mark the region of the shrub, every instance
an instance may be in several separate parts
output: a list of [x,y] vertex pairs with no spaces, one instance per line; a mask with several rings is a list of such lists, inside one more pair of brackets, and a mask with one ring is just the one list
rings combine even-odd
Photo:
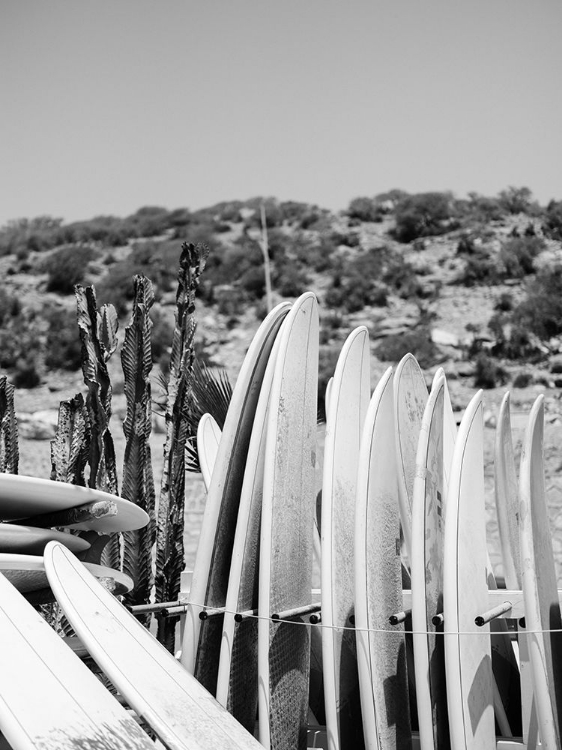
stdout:
[[513,298],[511,293],[507,292],[502,292],[498,298],[495,304],[495,309],[502,312],[510,312],[513,308]]
[[546,210],[546,215],[543,224],[543,231],[546,236],[554,240],[562,240],[562,201],[550,201]]
[[450,222],[452,215],[452,197],[450,193],[429,192],[408,196],[398,203],[395,213],[396,219],[396,226],[393,233],[397,240],[404,243],[411,242],[417,238],[442,234],[452,228]]
[[498,194],[498,201],[501,207],[507,212],[511,214],[525,213],[531,215],[536,215],[539,211],[538,206],[534,200],[530,189],[526,187],[516,187],[510,186]]
[[500,251],[500,260],[503,265],[505,270],[504,275],[507,278],[521,278],[534,272],[534,260],[546,246],[542,238],[526,236],[511,239],[504,243]]
[[356,219],[362,222],[381,222],[384,216],[384,213],[376,199],[365,197],[357,197],[352,200],[349,205],[346,213],[350,219]]
[[48,324],[45,352],[45,366],[49,369],[62,369],[72,371],[78,370],[81,365],[81,343],[76,316],[68,310],[57,308],[50,308],[45,311],[45,318]]
[[414,330],[389,336],[382,340],[374,350],[375,355],[382,361],[394,362],[398,362],[408,353],[412,353],[416,358],[422,368],[427,368],[433,365],[437,358],[438,352],[436,347],[431,338],[431,334],[429,328],[425,326],[420,326]]
[[502,267],[496,258],[493,258],[487,249],[481,248],[479,251],[467,257],[464,268],[457,276],[454,283],[470,287],[481,284],[494,284],[498,283],[502,275]]
[[522,370],[515,377],[512,384],[514,388],[524,388],[528,386],[532,383],[533,379],[533,374]]
[[22,308],[19,299],[4,288],[0,286],[0,325],[2,325],[11,318],[16,317],[20,314]]
[[471,217],[474,221],[481,223],[487,223],[499,220],[503,218],[505,214],[505,209],[498,198],[482,196],[475,192],[468,193],[469,200],[465,205],[467,215]]
[[46,290],[63,294],[70,294],[74,292],[75,285],[80,284],[84,279],[88,264],[95,256],[94,251],[89,247],[71,245],[55,251],[45,262],[43,268],[48,274]]
[[506,371],[490,357],[482,352],[476,357],[474,381],[474,387],[479,388],[490,389],[505,384],[508,378]]
[[541,339],[546,340],[562,333],[562,265],[541,269],[533,280],[528,284],[526,298],[513,310],[512,321],[521,328],[526,329],[537,335]]

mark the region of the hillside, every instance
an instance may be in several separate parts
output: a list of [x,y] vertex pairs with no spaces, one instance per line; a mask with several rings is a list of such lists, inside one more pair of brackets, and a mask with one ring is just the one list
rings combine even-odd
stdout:
[[[175,307],[175,281],[182,242],[205,242],[210,250],[198,298],[197,355],[209,364],[224,367],[233,383],[246,349],[266,310],[262,241],[261,206],[265,211],[274,303],[312,288],[317,293],[321,310],[321,398],[346,335],[357,325],[367,325],[372,339],[372,385],[388,366],[396,363],[408,350],[416,355],[429,381],[438,366],[445,367],[455,409],[462,411],[478,387],[486,388],[486,422],[492,428],[498,403],[506,388],[511,389],[514,435],[519,441],[529,408],[538,393],[545,393],[547,413],[546,456],[553,520],[557,527],[562,500],[559,449],[562,425],[562,202],[540,207],[526,188],[509,188],[494,199],[476,195],[461,201],[449,193],[408,194],[395,190],[378,197],[356,199],[338,215],[315,206],[272,199],[227,202],[196,212],[147,207],[126,218],[100,217],[70,225],[47,217],[10,223],[0,231],[0,372],[16,385],[16,411],[21,414],[57,409],[60,401],[83,389],[73,285],[95,285],[98,304],[112,303],[120,318],[120,336],[128,320],[135,273],[146,274],[154,283],[156,302],[153,308],[154,392],[158,392],[158,372],[166,371]],[[47,477],[50,469],[48,444],[38,450],[36,441],[22,441],[22,472]],[[123,380],[118,353],[109,362],[113,386],[113,409],[116,420],[124,416]],[[487,484],[491,492],[493,429],[486,430]],[[493,535],[495,520],[491,514],[489,524]],[[113,428],[118,445],[121,430]]]

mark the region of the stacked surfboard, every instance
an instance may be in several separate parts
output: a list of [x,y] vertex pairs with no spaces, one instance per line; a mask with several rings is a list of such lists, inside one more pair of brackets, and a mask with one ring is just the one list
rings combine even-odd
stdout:
[[[43,552],[49,541],[57,541],[78,555],[87,555],[92,543],[86,536],[70,533],[70,529],[104,534],[141,528],[148,522],[148,515],[133,503],[105,492],[66,483],[19,475],[0,473],[0,571],[30,602],[37,604],[52,601],[53,596],[48,583],[43,562]],[[129,592],[134,584],[128,575],[88,561],[87,566],[96,577],[104,579],[117,595]]]

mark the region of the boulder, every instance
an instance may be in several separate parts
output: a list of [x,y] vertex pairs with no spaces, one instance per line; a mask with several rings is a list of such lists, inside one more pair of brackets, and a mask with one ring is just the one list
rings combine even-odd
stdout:
[[32,413],[22,413],[18,414],[18,433],[19,437],[30,440],[50,440],[54,438],[58,422],[58,410],[43,410]]

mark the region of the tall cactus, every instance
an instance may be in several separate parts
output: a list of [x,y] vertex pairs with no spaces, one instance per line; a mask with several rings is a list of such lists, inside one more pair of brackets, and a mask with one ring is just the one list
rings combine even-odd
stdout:
[[[155,492],[151,460],[150,437],[152,425],[151,418],[151,395],[150,372],[152,368],[151,337],[152,324],[149,315],[154,299],[152,283],[146,277],[138,275],[134,277],[134,299],[130,325],[126,328],[121,357],[124,376],[127,411],[123,426],[126,442],[123,471],[122,496],[140,506],[149,516],[148,525],[138,530],[124,532],[123,566],[124,572],[131,576],[135,584],[134,589],[126,595],[124,601],[129,605],[148,604],[154,580],[152,565],[152,552],[156,537]],[[148,615],[142,620],[148,628],[152,616]]]
[[19,454],[17,421],[14,406],[14,387],[8,381],[6,376],[0,376],[0,472],[14,474],[18,474]]
[[[192,430],[192,385],[194,354],[193,343],[196,326],[194,316],[196,292],[209,250],[203,246],[185,242],[182,246],[176,298],[176,315],[172,346],[166,405],[166,438],[164,448],[164,462],[158,509],[156,573],[156,601],[172,601],[177,598],[180,588],[180,577],[184,564],[183,533],[184,529],[185,453],[187,436]],[[173,651],[175,641],[174,637],[177,618],[167,618],[159,621],[157,637],[169,651]]]
[[85,470],[88,459],[90,444],[89,415],[82,394],[77,394],[73,399],[60,402],[57,428],[55,437],[51,442],[51,479],[81,486],[86,485]]
[[[84,380],[88,390],[86,401],[90,422],[91,436],[89,458],[90,469],[89,486],[118,495],[118,483],[114,445],[109,426],[112,390],[106,363],[117,347],[117,335],[118,322],[115,308],[111,305],[104,305],[98,313],[95,291],[93,287],[82,287],[78,285],[76,291],[79,330],[82,343],[82,368]],[[119,534],[115,534],[102,554],[102,563],[114,568],[119,568],[121,563]]]

